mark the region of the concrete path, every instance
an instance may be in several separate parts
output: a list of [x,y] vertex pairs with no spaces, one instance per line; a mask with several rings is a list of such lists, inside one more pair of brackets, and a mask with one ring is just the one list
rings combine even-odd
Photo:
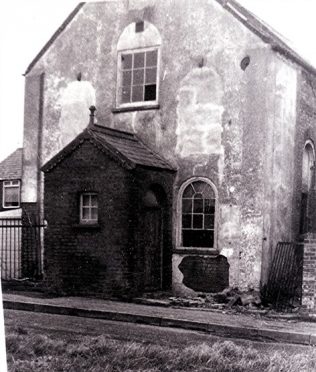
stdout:
[[165,327],[175,327],[201,331],[219,336],[249,339],[263,341],[295,343],[309,345],[316,345],[316,323],[291,320],[275,320],[252,315],[236,314],[231,314],[223,312],[192,308],[191,309],[143,305],[137,304],[83,297],[67,297],[45,298],[31,297],[25,294],[3,293],[3,303],[5,309],[10,309],[30,311],[77,316],[146,324]]

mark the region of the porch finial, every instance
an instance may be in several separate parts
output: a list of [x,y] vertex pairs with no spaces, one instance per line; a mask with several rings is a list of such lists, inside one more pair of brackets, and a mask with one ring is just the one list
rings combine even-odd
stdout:
[[90,118],[89,125],[94,125],[94,121],[95,115],[96,107],[92,105],[92,106],[89,107],[90,113]]

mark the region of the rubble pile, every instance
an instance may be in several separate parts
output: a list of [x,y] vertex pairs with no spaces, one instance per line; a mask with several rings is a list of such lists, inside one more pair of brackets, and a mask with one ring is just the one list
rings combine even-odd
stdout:
[[164,291],[151,293],[146,293],[143,297],[134,299],[134,302],[143,304],[170,307],[184,307],[194,309],[216,311],[227,313],[248,313],[254,316],[263,316],[281,318],[279,317],[290,318],[297,317],[300,309],[299,305],[295,306],[291,311],[291,314],[282,314],[274,309],[272,304],[262,302],[259,291],[252,289],[246,291],[242,291],[237,288],[229,287],[218,293],[199,293],[193,297],[173,297],[171,292]]
[[203,308],[218,309],[236,308],[259,309],[263,309],[263,307],[260,296],[259,292],[252,290],[252,289],[245,292],[240,291],[236,288],[232,288],[228,287],[221,292],[215,293],[201,293],[194,297],[187,298],[175,297],[169,297],[170,305],[174,306],[193,307]]

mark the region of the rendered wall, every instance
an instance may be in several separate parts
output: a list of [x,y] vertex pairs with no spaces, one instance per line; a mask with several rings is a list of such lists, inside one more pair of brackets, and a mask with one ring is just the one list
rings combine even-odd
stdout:
[[[44,94],[44,109],[41,162],[46,162],[87,125],[89,104],[96,104],[98,124],[136,132],[148,145],[169,160],[178,170],[174,188],[173,220],[174,282],[180,282],[177,291],[184,294],[191,291],[182,282],[179,266],[186,255],[181,251],[177,237],[179,222],[177,203],[179,189],[182,183],[193,177],[206,177],[214,183],[218,191],[217,241],[216,246],[221,255],[227,258],[229,266],[229,284],[233,286],[258,288],[268,269],[272,246],[280,239],[290,238],[286,233],[292,211],[287,211],[282,219],[287,202],[294,197],[290,186],[293,168],[282,163],[282,150],[286,151],[287,162],[291,163],[292,136],[295,126],[295,107],[296,73],[294,67],[277,58],[271,49],[213,0],[199,0],[181,1],[181,13],[178,2],[167,0],[157,2],[141,1],[94,3],[86,4],[31,71],[29,79],[45,71]],[[117,42],[125,27],[139,19],[143,19],[153,24],[161,34],[161,48],[159,109],[126,112],[112,111],[116,104]],[[32,200],[36,152],[26,143],[32,159],[28,176],[30,185],[25,187],[25,195]],[[38,127],[27,110],[25,129],[27,139]],[[250,57],[250,64],[244,71],[239,64],[246,56]],[[280,142],[279,138],[285,129],[286,134]],[[262,259],[264,263],[264,274],[261,269]]]
[[266,98],[267,123],[264,136],[265,148],[264,175],[263,182],[265,186],[264,203],[263,224],[264,234],[263,232],[262,271],[262,284],[266,282],[268,276],[270,263],[273,258],[274,250],[278,242],[291,241],[295,241],[297,233],[296,226],[292,224],[293,214],[299,214],[299,210],[293,206],[293,200],[296,191],[294,178],[295,174],[295,153],[297,145],[296,137],[297,123],[297,109],[298,79],[299,71],[296,66],[279,55],[275,54],[267,69],[267,73],[275,77],[267,88],[269,93]]

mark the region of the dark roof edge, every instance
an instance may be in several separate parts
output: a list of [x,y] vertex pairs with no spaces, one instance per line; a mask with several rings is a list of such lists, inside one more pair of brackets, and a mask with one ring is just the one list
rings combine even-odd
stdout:
[[94,133],[89,127],[87,130],[90,136],[90,139],[101,151],[106,150],[108,154],[111,158],[115,160],[119,160],[120,164],[124,167],[128,169],[132,169],[135,168],[135,163],[130,160],[113,146],[106,141],[105,140],[106,143],[102,142]]
[[74,18],[79,11],[86,3],[87,2],[80,2],[61,25],[48,41],[32,61],[27,68],[24,74],[25,75],[27,75],[32,69],[35,65],[46,52],[54,42],[65,29]]
[[[250,30],[266,43],[271,45],[273,50],[283,55],[287,58],[290,59],[316,76],[316,68],[314,67],[296,52],[292,48],[279,38],[277,34],[270,29],[255,15],[242,6],[237,2],[233,0],[216,0],[222,7],[230,13]],[[69,24],[80,10],[87,2],[80,2],[44,46],[28,66],[24,74],[27,75],[35,65]],[[259,30],[253,26],[241,16],[253,18],[257,21],[266,32],[275,38],[276,42]],[[227,4],[232,4],[236,9],[227,6]]]
[[93,143],[99,150],[107,152],[107,155],[111,156],[112,159],[119,161],[122,166],[128,169],[133,169],[136,165],[133,163],[109,144],[108,143],[105,145],[96,138],[88,127],[76,137],[68,144],[40,168],[45,173],[50,171],[54,168],[60,163],[69,155],[77,149],[80,144],[87,140]]
[[[280,39],[276,32],[267,27],[263,21],[253,13],[249,11],[241,5],[235,0],[216,0],[223,8],[229,12],[246,27],[261,39],[265,43],[270,45],[273,51],[277,52],[283,55],[297,64],[304,68],[311,73],[316,76],[316,68],[314,67],[301,56],[296,52],[286,43]],[[268,35],[267,35],[248,22],[247,18],[251,18],[258,22],[262,28]],[[231,4],[234,8],[227,6],[227,4]],[[244,20],[243,16],[246,18]]]
[[81,143],[87,138],[87,129],[86,129],[78,135],[68,144],[61,150],[43,165],[41,168],[42,171],[45,172],[49,171],[62,161],[66,156],[74,151],[78,146]]
[[135,136],[135,137],[148,151],[156,157],[158,158],[169,167],[167,168],[162,168],[147,166],[141,165],[141,166],[153,168],[163,169],[168,170],[174,172],[175,172],[178,170],[170,164],[167,160],[162,157],[156,152],[151,149],[143,140],[136,135]]
[[283,55],[289,59],[296,63],[307,70],[309,72],[316,76],[316,68],[306,61],[301,57],[294,52],[294,54],[292,54],[285,48],[279,45],[272,45],[272,50],[273,50]]
[[116,129],[108,127],[105,127],[104,125],[96,123],[94,123],[90,128],[95,131],[107,134],[111,133],[112,135],[116,134],[120,134],[128,137],[135,138],[135,133],[126,131],[120,129]]

